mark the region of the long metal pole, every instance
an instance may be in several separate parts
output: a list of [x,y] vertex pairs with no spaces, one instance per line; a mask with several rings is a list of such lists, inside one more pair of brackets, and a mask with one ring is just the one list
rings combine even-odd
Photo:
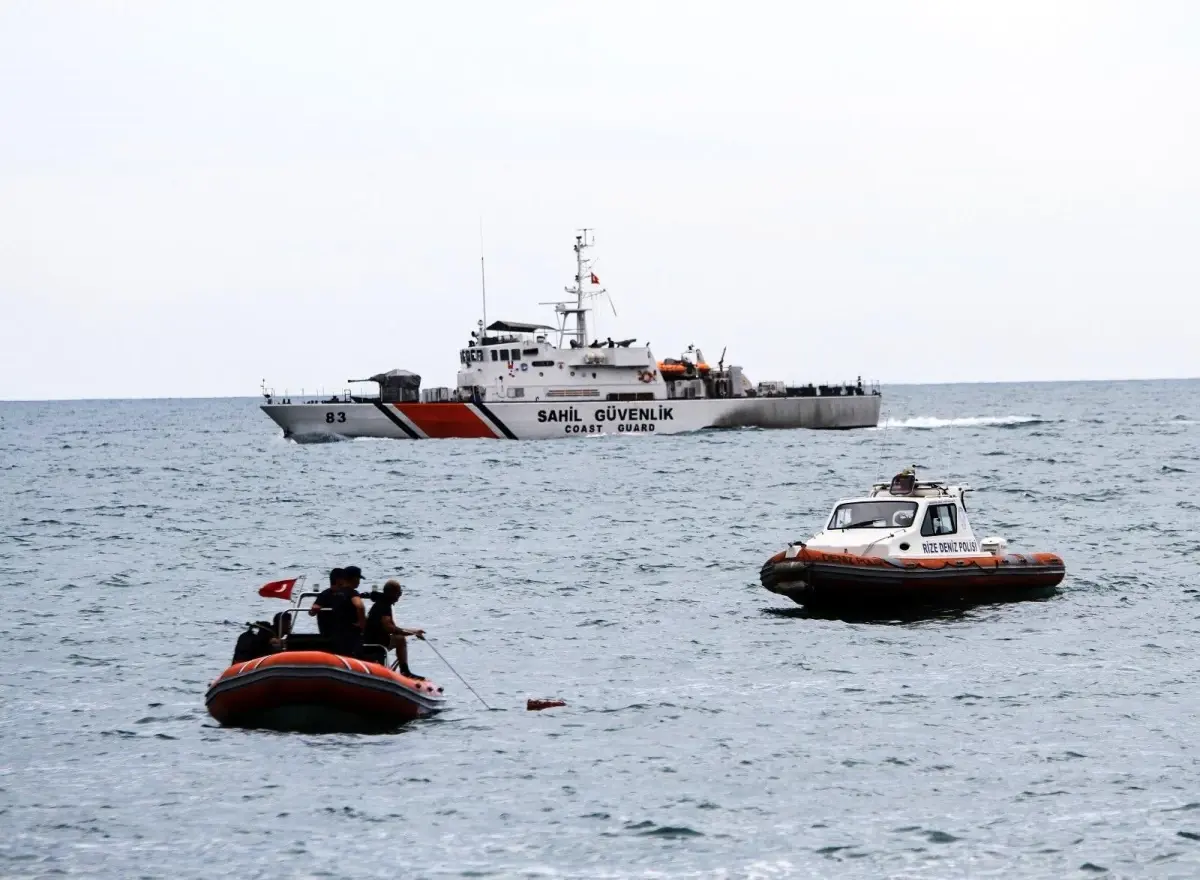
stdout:
[[440,653],[428,638],[423,639],[426,643],[450,670],[471,692],[484,706],[490,712],[491,708],[454,668]]
[[[479,221],[481,261],[481,277],[482,307],[483,327],[480,329],[485,332],[487,327],[486,312],[486,278],[484,262],[484,243],[482,217]],[[482,331],[481,333],[480,345],[482,343]]]
[[584,307],[583,268],[584,264],[583,249],[587,247],[586,238],[588,229],[584,229],[576,244],[577,262],[576,290],[577,294],[577,334],[581,348],[589,343]]

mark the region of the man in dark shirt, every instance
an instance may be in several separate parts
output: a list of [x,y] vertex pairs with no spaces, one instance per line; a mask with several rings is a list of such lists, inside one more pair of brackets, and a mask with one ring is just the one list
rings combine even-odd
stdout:
[[331,619],[331,633],[334,653],[346,656],[357,656],[363,643],[363,634],[366,621],[365,607],[362,599],[357,592],[357,588],[362,578],[361,570],[355,565],[341,569],[341,578],[339,586],[334,592],[332,605],[327,616]]
[[402,595],[402,588],[398,581],[390,580],[385,583],[382,594],[372,592],[373,605],[367,617],[364,639],[367,644],[378,644],[396,649],[397,666],[401,674],[417,679],[424,678],[413,673],[408,665],[406,637],[411,636],[424,640],[424,631],[420,629],[407,629],[398,627],[393,620],[393,607]]
[[341,570],[345,585],[347,590],[357,596],[357,589],[362,579],[361,569],[357,566],[349,566]]
[[334,604],[336,595],[342,587],[344,576],[344,570],[340,568],[333,568],[329,576],[330,586],[318,595],[308,610],[309,616],[317,616],[318,631],[323,635],[331,637],[333,624],[332,616],[329,612]]

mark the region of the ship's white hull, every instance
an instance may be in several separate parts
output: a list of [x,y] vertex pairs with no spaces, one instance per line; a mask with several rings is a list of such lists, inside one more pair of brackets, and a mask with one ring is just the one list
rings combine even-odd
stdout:
[[285,436],[302,443],[340,438],[370,437],[404,439],[558,439],[610,435],[650,436],[682,433],[710,428],[843,429],[877,426],[882,402],[879,394],[845,396],[661,400],[625,402],[552,403],[536,402],[457,403],[342,403],[266,404],[261,409],[284,430]]

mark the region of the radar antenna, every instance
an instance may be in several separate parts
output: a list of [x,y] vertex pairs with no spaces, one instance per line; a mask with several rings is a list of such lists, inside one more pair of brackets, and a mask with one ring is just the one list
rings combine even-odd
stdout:
[[[607,297],[615,317],[617,312],[611,297],[605,288],[599,286],[600,280],[593,270],[595,262],[585,258],[585,251],[595,245],[590,227],[578,230],[573,247],[576,257],[577,268],[574,286],[564,288],[565,292],[575,297],[574,302],[564,301],[540,304],[554,306],[560,318],[559,335],[559,347],[563,342],[563,336],[573,336],[575,347],[586,347],[591,342],[586,313],[592,310],[584,302],[602,295]],[[567,322],[568,316],[574,316],[574,329],[568,329]]]

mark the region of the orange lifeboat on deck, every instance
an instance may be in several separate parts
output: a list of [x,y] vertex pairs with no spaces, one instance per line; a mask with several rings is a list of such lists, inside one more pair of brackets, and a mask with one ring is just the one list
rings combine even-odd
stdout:
[[212,685],[206,695],[206,706],[211,716],[224,726],[304,732],[384,732],[443,709],[443,689],[429,681],[406,677],[380,664],[321,651],[286,650],[230,666]]
[[668,359],[668,360],[658,362],[658,370],[665,376],[676,378],[692,375],[707,375],[710,371],[710,367],[704,362],[694,364],[687,362],[681,362]]

